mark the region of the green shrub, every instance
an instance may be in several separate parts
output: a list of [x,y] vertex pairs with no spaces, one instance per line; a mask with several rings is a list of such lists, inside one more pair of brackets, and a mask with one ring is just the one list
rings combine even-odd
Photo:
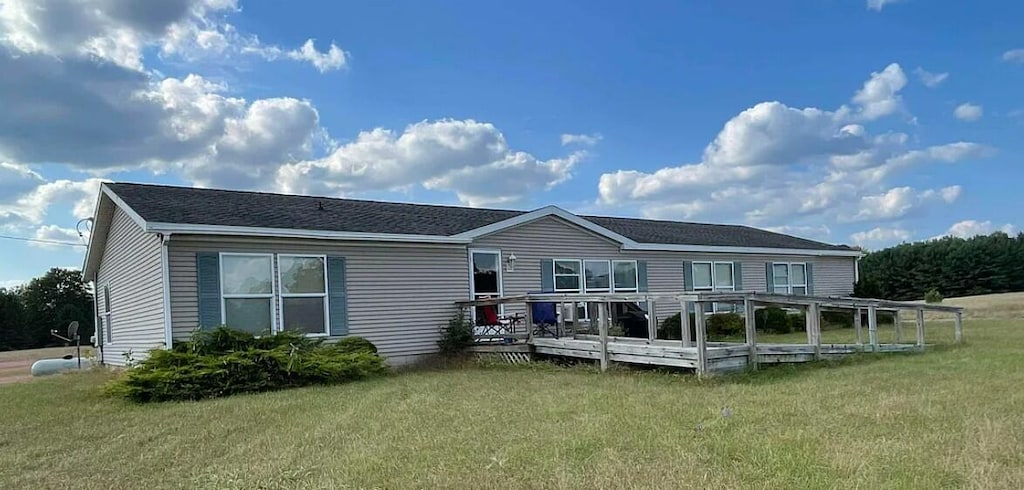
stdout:
[[462,351],[473,344],[473,327],[472,323],[463,310],[459,309],[457,313],[448,321],[447,325],[441,328],[441,337],[438,342],[439,349],[444,354],[454,354]]
[[706,323],[707,333],[708,337],[714,337],[718,338],[725,337],[733,337],[745,335],[745,322],[743,316],[737,313],[716,313],[708,316]]
[[[735,313],[719,313],[708,315],[706,321],[706,333],[708,337],[729,337],[742,336],[745,332],[744,319],[742,315]],[[666,340],[681,340],[681,314],[675,314],[662,321],[658,329],[658,338]],[[689,313],[691,339],[696,339],[694,317],[694,313]]]
[[361,353],[376,354],[377,350],[376,346],[365,338],[352,336],[354,337],[345,337],[333,344],[334,349],[343,353]]
[[768,333],[784,334],[793,331],[791,320],[785,310],[775,307],[769,307],[760,309],[755,312],[755,322],[756,328],[760,331]]
[[797,332],[806,330],[806,314],[802,311],[798,311],[796,312],[791,312],[787,313],[788,320],[790,325],[789,330],[791,332]]
[[267,391],[318,384],[333,384],[386,374],[387,368],[382,358],[375,354],[376,347],[364,339],[345,341],[341,346],[323,344],[322,339],[314,339],[290,332],[258,337],[221,327],[194,335],[192,340],[176,345],[173,350],[156,350],[107,386],[107,393],[138,402],[204,399],[242,393]]
[[924,299],[926,303],[941,303],[944,298],[942,294],[935,288],[932,288],[925,294]]

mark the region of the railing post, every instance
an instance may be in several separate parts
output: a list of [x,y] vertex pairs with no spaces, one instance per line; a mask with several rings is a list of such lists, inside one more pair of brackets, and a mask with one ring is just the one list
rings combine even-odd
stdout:
[[901,318],[900,310],[896,309],[893,314],[894,324],[896,343],[899,344],[903,343],[903,334]]
[[704,306],[704,302],[699,301],[695,303],[695,330],[697,353],[697,364],[696,369],[698,377],[702,377],[707,374],[707,347]]
[[681,313],[680,315],[682,347],[691,347],[693,344],[691,336],[689,310],[691,303],[687,301],[681,301]]
[[963,332],[962,319],[962,311],[956,311],[954,320],[955,322],[955,343],[960,344],[962,341]]
[[607,371],[609,366],[608,345],[608,329],[610,321],[609,318],[609,309],[607,303],[598,303],[598,322],[600,345],[600,368],[602,372]]
[[658,324],[656,310],[656,302],[648,298],[647,303],[648,325],[648,339],[651,344],[653,344],[657,338],[657,326]]
[[854,325],[856,340],[856,345],[863,345],[862,322],[862,310],[859,308],[857,308],[853,311],[855,312]]
[[819,327],[819,309],[820,311],[819,303],[814,302],[807,307],[805,321],[808,337],[808,343],[813,347],[815,360],[821,360],[821,351]]
[[754,304],[749,298],[745,298],[743,303],[744,311],[744,316],[746,336],[746,341],[749,351],[749,355],[748,364],[756,370],[758,366],[757,355],[756,324],[755,319],[755,308]]
[[923,350],[925,345],[925,336],[924,313],[924,309],[916,309],[916,328],[917,332],[916,339],[916,344],[919,349]]
[[877,327],[877,310],[876,306],[872,305],[868,307],[868,325],[869,341],[873,352],[877,352],[879,349],[879,345]]
[[525,303],[526,308],[525,316],[525,320],[528,338],[528,343],[532,344],[534,337],[534,325],[533,320],[532,305],[528,299]]
[[558,303],[558,313],[557,317],[558,319],[556,336],[560,337],[565,335],[565,301]]

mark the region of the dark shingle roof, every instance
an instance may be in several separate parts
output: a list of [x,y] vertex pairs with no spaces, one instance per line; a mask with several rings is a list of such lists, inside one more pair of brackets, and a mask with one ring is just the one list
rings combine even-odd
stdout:
[[[450,236],[524,214],[525,211],[398,203],[171,186],[123,183],[108,183],[108,187],[147,222],[276,228],[394,234]],[[817,250],[850,250],[849,247],[832,245],[744,226],[709,224],[592,216],[581,217],[640,243],[718,246],[786,248]]]

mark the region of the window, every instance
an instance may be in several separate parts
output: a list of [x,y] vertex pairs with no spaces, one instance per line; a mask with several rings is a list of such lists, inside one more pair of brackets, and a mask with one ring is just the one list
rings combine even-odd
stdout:
[[638,270],[636,261],[623,261],[617,260],[612,262],[614,272],[613,277],[613,287],[616,292],[637,292],[638,288]]
[[220,259],[221,270],[222,318],[224,324],[232,328],[258,334],[272,331],[274,323],[273,307],[274,289],[272,268],[273,256],[269,254],[248,254],[222,253]]
[[802,263],[772,263],[773,279],[773,292],[780,294],[806,295],[808,293],[807,288],[806,264]]
[[608,261],[600,260],[584,260],[585,278],[585,290],[588,292],[609,292],[611,287],[610,266]]
[[326,256],[315,256],[287,255],[278,255],[278,264],[282,318],[281,329],[314,335],[329,335],[326,272]]
[[[496,250],[471,250],[472,274],[471,294],[472,300],[501,295],[501,252]],[[476,307],[474,311],[475,322],[479,325],[493,325],[498,323],[499,307],[489,305]]]
[[581,261],[577,260],[554,260],[554,270],[553,274],[555,291],[560,292],[581,292]]
[[104,309],[101,315],[103,324],[102,329],[106,331],[106,343],[113,343],[111,323],[111,308],[110,289],[109,284],[103,285],[103,305]]
[[[692,269],[693,281],[692,290],[697,291],[731,291],[735,290],[735,285],[734,266],[733,262],[692,262]],[[709,312],[734,311],[733,305],[715,303],[707,306]]]

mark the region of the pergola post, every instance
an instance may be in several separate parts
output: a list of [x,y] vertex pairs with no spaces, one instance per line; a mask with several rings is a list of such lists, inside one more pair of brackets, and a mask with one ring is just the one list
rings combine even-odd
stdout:
[[873,352],[877,352],[879,349],[879,344],[877,326],[877,309],[875,305],[868,306],[868,325],[869,341]]
[[689,310],[691,303],[687,301],[681,301],[681,312],[680,316],[682,347],[691,347],[693,344],[691,336]]
[[854,326],[856,341],[856,345],[863,345],[862,322],[862,311],[859,307],[854,310],[855,314],[854,321]]
[[602,372],[607,371],[609,366],[608,345],[608,331],[610,320],[608,303],[598,303],[598,322],[600,346],[600,368]]
[[955,343],[960,344],[962,341],[963,332],[962,319],[962,312],[957,310],[954,314],[954,322],[955,332],[954,330],[955,338]]
[[893,314],[894,324],[896,343],[899,344],[903,343],[903,334],[900,309],[896,309]]
[[745,327],[746,341],[749,351],[749,355],[748,364],[756,370],[758,366],[757,357],[757,349],[755,313],[755,305],[749,298],[745,298],[743,303]]
[[916,331],[917,329],[916,343],[917,347],[923,350],[925,345],[925,336],[924,313],[924,309],[916,309]]
[[657,329],[658,323],[656,311],[656,302],[648,298],[647,303],[648,325],[648,339],[651,344],[653,344],[657,338]]
[[695,330],[697,353],[697,363],[696,370],[699,378],[707,374],[707,346],[704,305],[704,302],[699,301],[695,303]]

